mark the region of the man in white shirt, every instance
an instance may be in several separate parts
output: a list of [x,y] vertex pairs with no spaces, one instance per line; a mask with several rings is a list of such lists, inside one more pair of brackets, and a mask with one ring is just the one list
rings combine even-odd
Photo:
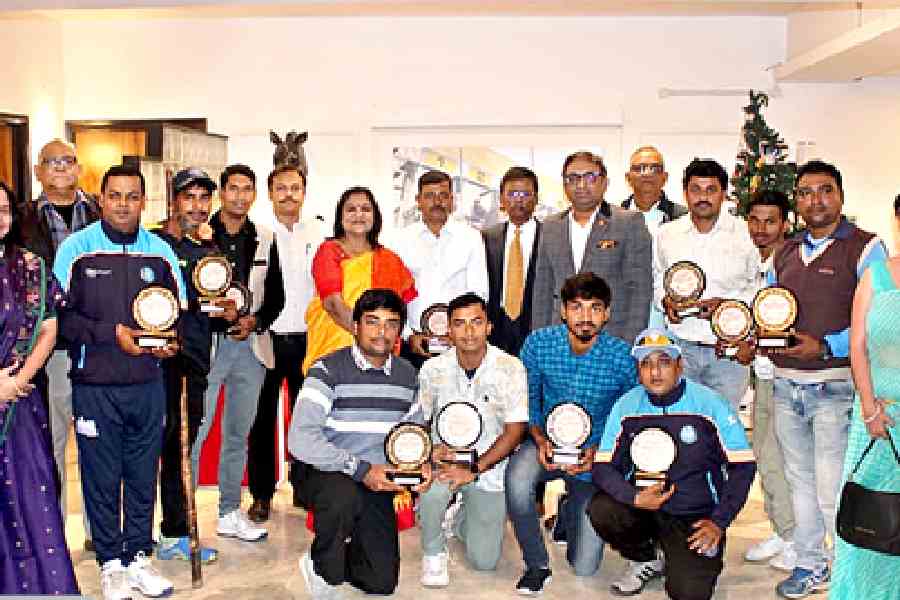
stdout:
[[[426,420],[431,420],[435,444],[433,456],[438,465],[432,487],[421,495],[419,510],[423,559],[421,583],[427,587],[443,587],[449,584],[447,539],[442,524],[451,498],[456,490],[462,494],[463,504],[452,520],[454,532],[464,544],[467,561],[476,570],[494,570],[500,558],[506,520],[504,478],[508,457],[523,439],[528,419],[528,394],[526,370],[520,360],[487,343],[491,328],[484,299],[468,292],[450,301],[450,337],[455,346],[443,354],[426,361],[419,374],[419,398]],[[471,447],[476,452],[472,465],[454,464],[455,454],[442,437],[455,430],[453,418],[440,412],[452,403],[468,403],[481,420],[481,434]]]
[[433,170],[422,175],[418,182],[417,203],[422,215],[422,222],[412,224],[401,231],[392,246],[412,274],[419,294],[408,306],[408,321],[404,333],[405,342],[403,355],[418,368],[431,356],[426,347],[426,336],[422,334],[420,322],[422,313],[434,304],[445,303],[466,292],[473,292],[484,300],[488,300],[488,280],[484,247],[481,236],[473,227],[450,220],[454,205],[451,178],[444,172]]
[[[690,214],[662,225],[656,234],[653,265],[654,289],[654,306],[661,308],[666,315],[669,329],[676,335],[683,354],[686,377],[716,390],[737,409],[749,383],[749,368],[736,362],[716,355],[716,339],[709,322],[711,315],[724,299],[736,299],[751,304],[759,286],[759,253],[749,235],[745,223],[721,209],[727,192],[728,176],[721,164],[709,159],[695,159],[686,167],[682,185]],[[703,270],[706,285],[699,302],[700,314],[682,318],[678,316],[675,304],[665,295],[664,284],[665,273],[670,266],[679,261],[691,261]]]
[[[764,506],[774,531],[772,536],[747,550],[745,559],[752,562],[766,561],[773,567],[790,572],[796,564],[796,555],[792,542],[795,523],[791,497],[784,471],[784,456],[775,434],[773,394],[774,380],[774,366],[767,356],[757,354],[753,366],[756,376],[753,412],[753,448],[764,495]],[[773,257],[784,243],[786,233],[790,225],[788,219],[790,207],[788,199],[783,193],[771,189],[756,194],[747,207],[747,222],[749,233],[760,254],[760,279],[765,280],[766,274],[772,267]]]
[[[255,420],[248,437],[248,482],[253,501],[247,517],[258,523],[268,521],[277,478],[276,469],[277,459],[273,440],[277,439],[277,418],[282,382],[287,379],[291,408],[304,379],[300,368],[306,353],[306,309],[314,294],[314,285],[311,275],[311,261],[324,235],[316,219],[300,223],[300,218],[306,192],[306,176],[299,168],[292,166],[281,166],[272,171],[268,177],[268,192],[275,218],[273,230],[279,250],[285,297],[284,307],[269,329],[274,349],[274,368],[267,370],[261,391]],[[296,489],[299,483],[294,476],[295,470],[292,465],[289,479]]]

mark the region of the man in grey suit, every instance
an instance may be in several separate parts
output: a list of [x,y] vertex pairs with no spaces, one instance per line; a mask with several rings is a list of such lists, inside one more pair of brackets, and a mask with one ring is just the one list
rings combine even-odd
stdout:
[[532,298],[541,225],[533,216],[538,200],[538,179],[533,171],[525,167],[512,167],[504,174],[500,184],[500,206],[507,214],[509,221],[482,231],[486,253],[489,288],[488,317],[493,326],[488,342],[517,357],[525,339],[532,329],[531,324]]
[[532,302],[532,329],[561,323],[559,291],[567,278],[577,273],[592,272],[604,279],[612,290],[611,313],[605,331],[624,340],[633,340],[647,325],[652,300],[651,237],[642,214],[611,205],[603,199],[608,183],[606,168],[601,157],[582,150],[567,157],[563,166],[563,176],[566,194],[571,204],[570,209],[546,218],[541,231]]

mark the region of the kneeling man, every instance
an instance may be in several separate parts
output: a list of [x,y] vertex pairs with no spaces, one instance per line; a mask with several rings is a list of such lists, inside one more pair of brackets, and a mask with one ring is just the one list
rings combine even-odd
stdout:
[[656,559],[658,544],[666,561],[666,592],[673,600],[705,600],[711,598],[724,561],[725,531],[745,504],[755,473],[755,462],[742,426],[729,402],[711,389],[684,378],[681,351],[667,331],[648,329],[638,335],[631,352],[638,364],[639,385],[619,399],[609,415],[593,469],[593,480],[600,490],[588,508],[591,521],[601,538],[631,561],[624,576],[612,585],[612,591],[620,595],[639,594],[647,580],[662,575],[662,561]]
[[[372,289],[363,293],[355,304],[352,315],[354,343],[319,360],[311,367],[296,401],[289,434],[289,451],[301,464],[303,486],[300,495],[303,505],[313,511],[315,536],[310,551],[301,558],[300,567],[312,599],[333,600],[340,598],[339,586],[346,582],[369,594],[391,594],[396,587],[399,573],[399,547],[393,494],[404,489],[391,480],[384,450],[385,435],[396,423],[410,421],[423,423],[421,410],[416,400],[416,371],[406,360],[390,355],[406,317],[405,304],[394,291],[383,289]],[[413,490],[421,493],[427,490],[431,477],[430,463],[424,463],[422,471],[424,482]]]
[[456,297],[449,305],[449,337],[453,344],[452,349],[425,362],[419,374],[419,396],[426,419],[430,419],[435,443],[433,457],[437,465],[434,484],[420,499],[419,513],[423,547],[422,584],[429,587],[442,587],[449,584],[447,545],[442,525],[451,496],[458,490],[462,497],[462,507],[453,518],[453,530],[465,545],[468,562],[475,570],[494,570],[500,558],[506,518],[504,481],[507,459],[523,438],[528,420],[527,374],[520,360],[486,343],[491,330],[485,301],[472,292]]

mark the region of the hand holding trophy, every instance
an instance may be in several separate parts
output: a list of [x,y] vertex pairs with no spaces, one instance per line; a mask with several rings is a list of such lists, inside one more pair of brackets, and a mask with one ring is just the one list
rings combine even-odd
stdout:
[[167,288],[159,286],[150,286],[141,290],[133,301],[133,315],[138,325],[142,330],[137,333],[136,340],[137,345],[142,348],[162,348],[175,341],[176,334],[173,328],[179,313],[179,305],[175,294]]
[[393,427],[385,438],[384,447],[386,457],[394,469],[387,474],[387,478],[395,484],[408,487],[416,487],[424,482],[425,478],[422,472],[422,466],[430,459],[432,446],[431,438],[426,427],[417,423],[401,422]]
[[218,305],[217,300],[221,299],[231,284],[232,276],[232,268],[226,257],[219,255],[209,255],[200,259],[193,270],[193,282],[200,295],[199,303],[202,312],[211,314],[224,312],[224,308]]
[[450,346],[447,337],[449,333],[449,308],[447,304],[441,303],[432,305],[423,312],[420,321],[420,327],[423,334],[426,338],[424,345],[427,352],[431,354],[438,354],[447,350]]
[[630,448],[630,455],[635,468],[635,487],[646,487],[661,483],[668,484],[668,470],[677,458],[677,446],[673,437],[663,429],[656,427],[648,427],[636,434],[632,440]]
[[663,286],[666,294],[666,301],[671,306],[671,311],[678,320],[688,317],[697,317],[702,311],[699,301],[706,287],[706,279],[703,270],[696,264],[690,261],[680,261],[671,265],[664,274]]
[[796,298],[792,292],[786,288],[774,286],[762,289],[757,294],[753,303],[753,312],[757,326],[757,347],[775,352],[796,345],[797,341],[793,327],[798,317],[798,304]]
[[752,311],[744,302],[737,300],[723,300],[713,313],[710,322],[713,331],[719,340],[721,345],[724,349],[724,356],[733,358],[738,354],[739,344],[748,338],[753,330],[754,321]]
[[478,456],[475,446],[481,437],[483,426],[482,416],[475,405],[466,401],[459,400],[448,403],[439,411],[435,419],[435,430],[440,441],[451,449],[452,458],[451,462],[462,465],[472,470],[476,470],[476,463]]
[[592,418],[584,408],[573,402],[565,402],[554,407],[547,416],[546,427],[546,433],[554,447],[552,455],[552,463],[558,465],[575,465],[579,464],[582,454],[581,446],[590,436],[592,429]]

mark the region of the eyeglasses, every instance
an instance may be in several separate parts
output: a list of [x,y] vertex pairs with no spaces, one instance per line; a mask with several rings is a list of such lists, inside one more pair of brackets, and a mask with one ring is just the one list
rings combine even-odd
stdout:
[[76,164],[77,160],[75,156],[65,155],[64,156],[60,156],[44,158],[41,162],[42,166],[51,166],[55,168],[68,168]]
[[534,196],[534,193],[530,191],[518,190],[511,190],[504,193],[505,197],[510,200],[521,201],[526,201]]
[[425,200],[432,201],[439,199],[444,201],[448,200],[452,197],[449,192],[442,192],[438,193],[434,192],[426,192],[421,195]]
[[565,184],[569,185],[576,186],[583,182],[587,185],[592,185],[603,178],[606,174],[597,172],[588,172],[584,173],[570,173],[563,176]]
[[648,163],[644,164],[636,164],[630,166],[630,172],[639,175],[650,175],[662,173],[664,170],[664,166],[659,163]]
[[832,184],[827,183],[816,187],[806,186],[797,188],[796,195],[799,199],[809,200],[816,196],[830,196],[836,192],[836,187]]

